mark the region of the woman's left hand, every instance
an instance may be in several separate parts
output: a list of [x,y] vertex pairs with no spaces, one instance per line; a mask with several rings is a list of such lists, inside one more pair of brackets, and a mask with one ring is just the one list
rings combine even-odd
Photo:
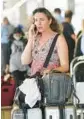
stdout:
[[46,68],[40,73],[43,75],[44,75],[48,74],[51,70],[50,69],[46,69]]

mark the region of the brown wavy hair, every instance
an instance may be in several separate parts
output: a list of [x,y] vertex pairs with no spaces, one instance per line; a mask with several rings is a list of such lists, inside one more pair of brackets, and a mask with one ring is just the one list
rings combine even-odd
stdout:
[[61,31],[59,24],[58,25],[57,21],[49,11],[45,8],[38,8],[33,11],[33,15],[35,15],[37,13],[41,13],[45,14],[48,19],[50,20],[51,18],[52,21],[50,25],[50,28],[54,31],[60,33]]

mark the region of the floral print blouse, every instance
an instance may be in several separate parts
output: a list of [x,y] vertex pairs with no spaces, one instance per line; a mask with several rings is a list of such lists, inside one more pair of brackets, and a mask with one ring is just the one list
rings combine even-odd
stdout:
[[[31,75],[33,75],[37,72],[39,71],[40,72],[45,68],[43,66],[46,59],[48,53],[51,45],[55,36],[54,34],[54,38],[53,36],[50,40],[49,38],[46,43],[39,49],[38,48],[39,44],[39,40],[36,40],[34,46],[34,48],[32,50],[32,54],[33,60],[31,66]],[[49,63],[47,67],[49,69],[55,68],[60,66],[60,62],[57,49],[57,47],[55,44],[54,50],[51,56]]]

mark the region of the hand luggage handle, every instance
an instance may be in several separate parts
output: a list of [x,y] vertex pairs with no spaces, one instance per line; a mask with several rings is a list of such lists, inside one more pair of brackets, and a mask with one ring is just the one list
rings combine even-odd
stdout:
[[1,90],[4,92],[8,92],[9,91],[8,88],[5,88]]
[[6,81],[2,80],[1,85],[2,86],[6,85],[11,86],[12,84],[11,85],[11,80],[14,80],[10,78],[11,79],[9,79]]

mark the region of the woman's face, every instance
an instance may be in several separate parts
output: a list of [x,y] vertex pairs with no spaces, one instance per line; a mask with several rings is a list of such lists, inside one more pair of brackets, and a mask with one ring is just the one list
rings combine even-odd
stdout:
[[44,13],[36,13],[34,16],[34,24],[36,25],[38,32],[42,33],[43,32],[49,29],[50,28],[51,20],[50,18],[50,21]]

